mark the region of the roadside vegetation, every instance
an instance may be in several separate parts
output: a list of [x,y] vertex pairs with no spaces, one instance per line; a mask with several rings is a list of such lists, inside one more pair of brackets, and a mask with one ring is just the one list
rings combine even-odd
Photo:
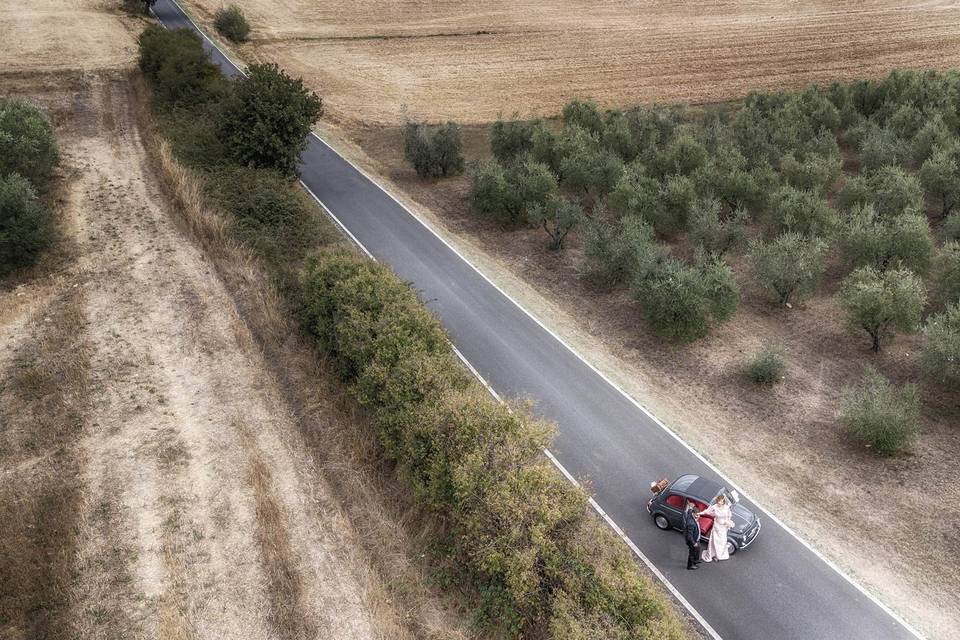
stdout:
[[248,77],[230,84],[211,71],[193,35],[149,27],[140,38],[140,65],[153,91],[153,112],[177,159],[202,177],[199,198],[230,215],[228,235],[259,255],[285,299],[278,312],[297,313],[316,345],[330,358],[353,397],[372,416],[379,440],[376,452],[381,465],[394,467],[417,505],[435,517],[432,545],[444,570],[437,579],[465,594],[473,604],[479,627],[507,637],[556,637],[681,638],[685,631],[662,593],[641,571],[622,543],[590,513],[585,493],[567,482],[542,456],[552,430],[517,407],[513,410],[494,402],[456,359],[442,329],[411,288],[385,267],[344,249],[318,223],[319,211],[295,184],[296,165],[278,141],[283,135],[304,134],[320,113],[320,100],[273,66],[252,66]]
[[219,8],[214,16],[214,23],[215,27],[220,34],[234,42],[241,43],[248,40],[251,29],[241,9],[233,4],[228,7]]

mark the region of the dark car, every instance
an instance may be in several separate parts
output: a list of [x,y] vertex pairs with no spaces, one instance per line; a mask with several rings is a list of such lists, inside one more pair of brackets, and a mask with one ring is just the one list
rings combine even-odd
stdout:
[[[699,511],[705,510],[721,494],[725,495],[732,512],[734,525],[728,532],[728,551],[730,555],[749,546],[758,536],[761,526],[760,519],[750,510],[739,504],[739,497],[736,491],[729,491],[719,483],[692,474],[681,476],[661,490],[648,502],[647,508],[657,527],[663,530],[682,529],[682,515],[686,500],[692,500]],[[699,519],[702,541],[707,541],[714,520],[706,515]]]

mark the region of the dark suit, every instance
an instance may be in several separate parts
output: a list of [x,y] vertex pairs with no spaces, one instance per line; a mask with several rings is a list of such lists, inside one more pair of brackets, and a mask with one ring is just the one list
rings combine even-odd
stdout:
[[683,516],[683,529],[686,543],[688,547],[688,554],[687,569],[691,568],[700,562],[700,530],[698,520],[694,517],[695,509],[685,509]]

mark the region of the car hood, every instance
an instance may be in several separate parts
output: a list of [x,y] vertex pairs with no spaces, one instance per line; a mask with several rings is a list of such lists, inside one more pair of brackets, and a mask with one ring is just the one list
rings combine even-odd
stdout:
[[737,531],[745,531],[750,528],[757,519],[755,514],[745,507],[739,504],[735,504],[732,508],[732,514],[734,522],[734,526],[733,529]]

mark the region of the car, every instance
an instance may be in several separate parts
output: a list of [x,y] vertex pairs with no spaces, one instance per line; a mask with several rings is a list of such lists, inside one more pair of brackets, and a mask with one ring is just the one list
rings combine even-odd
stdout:
[[[736,491],[730,491],[720,483],[692,474],[687,474],[679,477],[669,484],[664,480],[650,485],[655,494],[647,504],[647,508],[656,526],[662,530],[682,530],[682,517],[686,500],[691,500],[699,511],[706,509],[719,495],[724,494],[731,507],[734,525],[728,532],[727,548],[730,555],[751,545],[757,538],[761,528],[761,523],[758,516],[739,503],[739,496]],[[702,515],[699,521],[702,541],[707,542],[714,518]]]

